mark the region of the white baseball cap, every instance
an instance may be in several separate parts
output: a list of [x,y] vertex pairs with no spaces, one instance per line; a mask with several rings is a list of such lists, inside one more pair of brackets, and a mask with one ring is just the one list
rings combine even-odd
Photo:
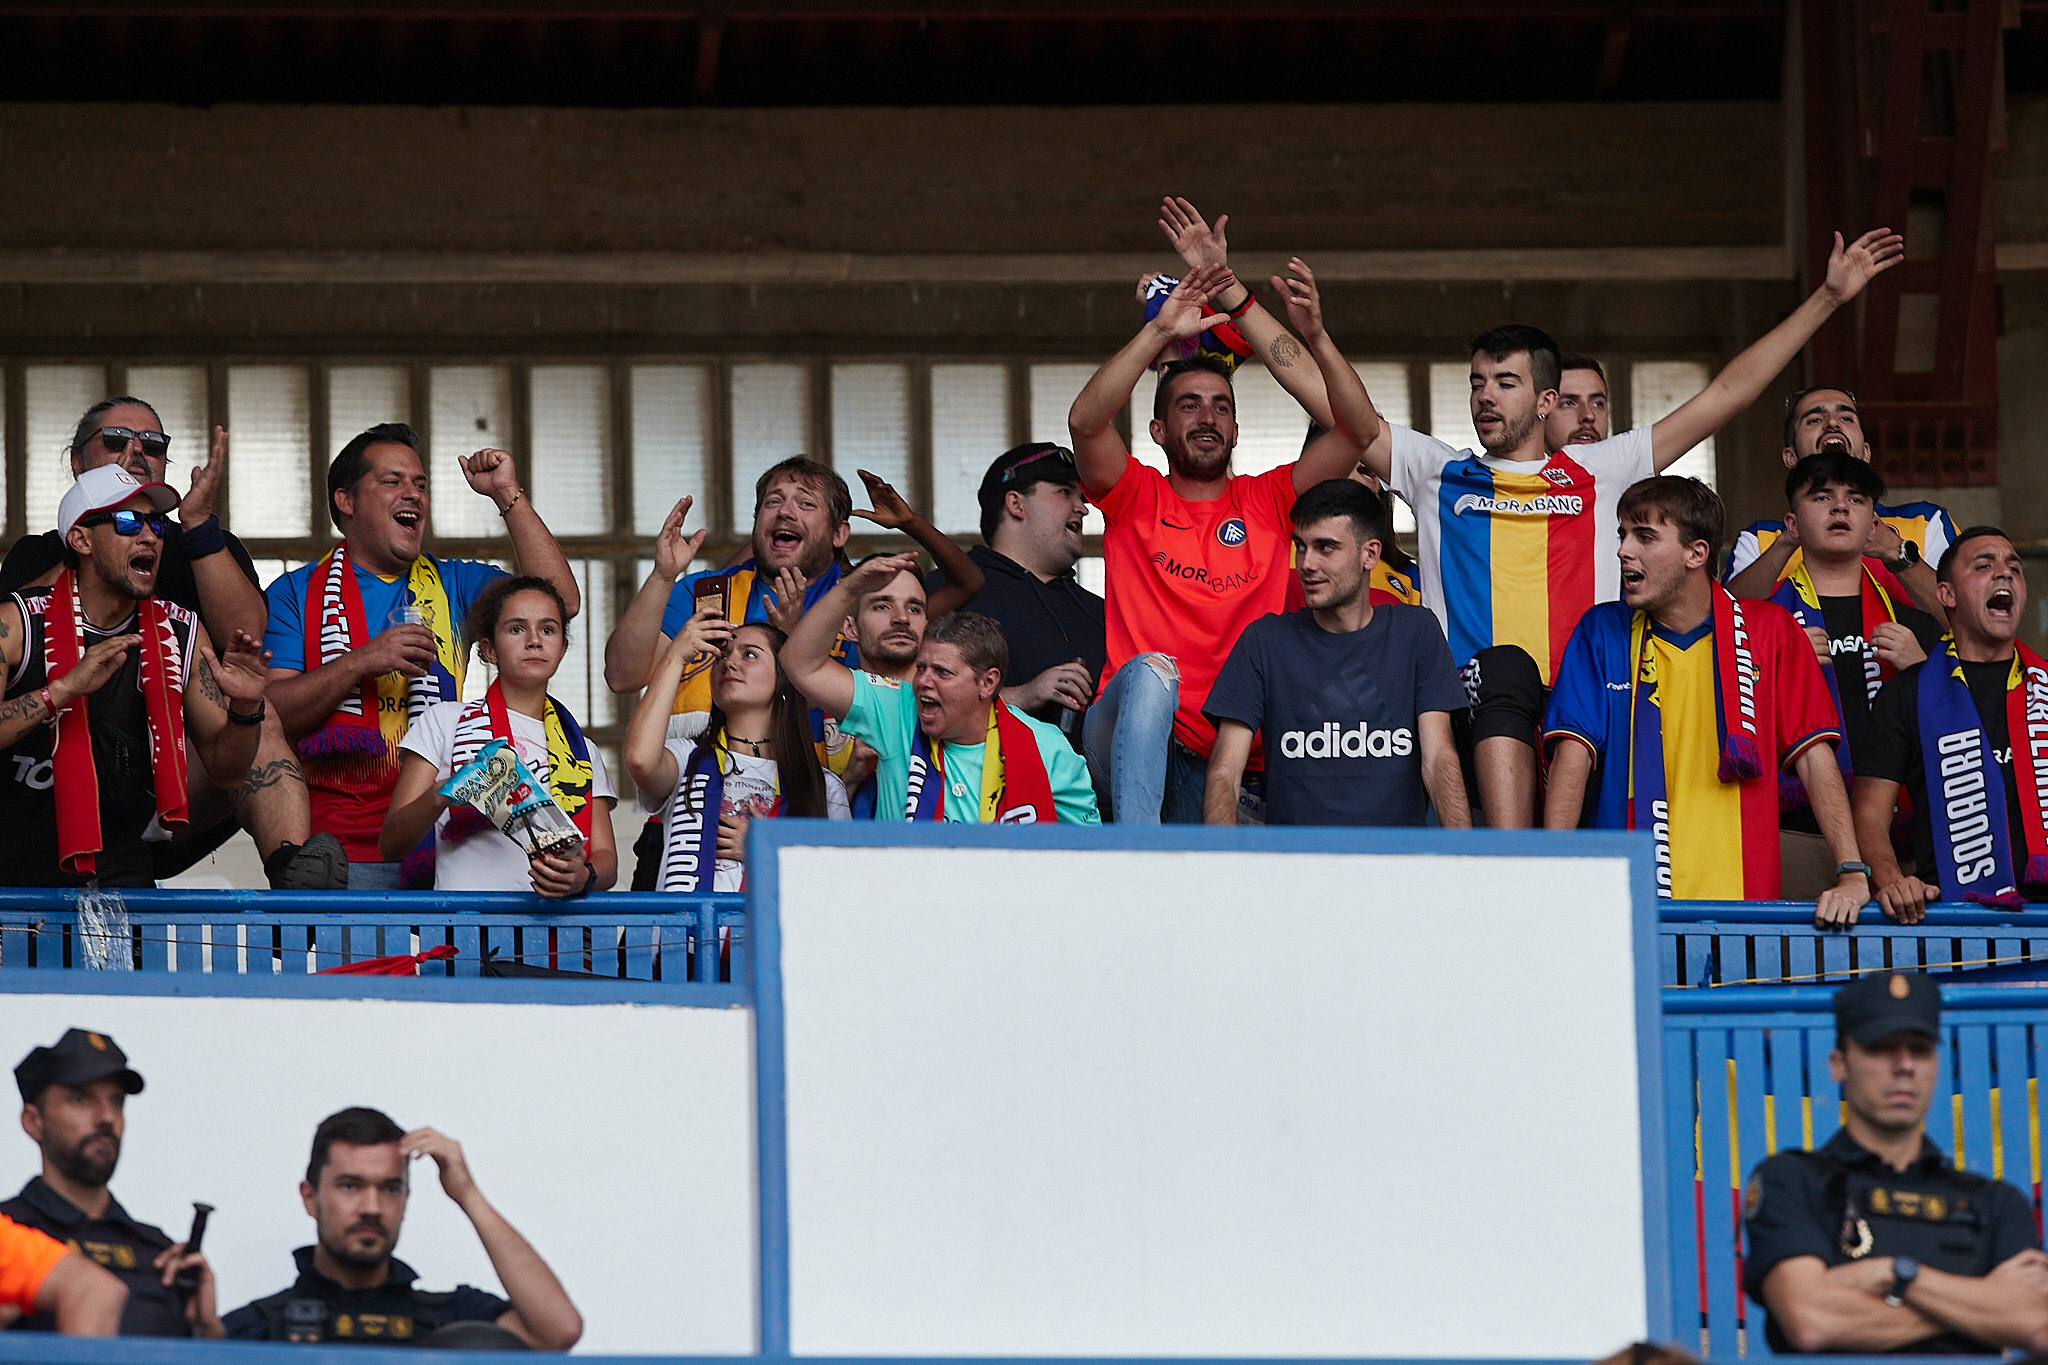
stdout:
[[181,497],[169,484],[161,482],[142,483],[126,468],[117,464],[106,464],[87,470],[61,498],[58,513],[58,533],[62,539],[82,519],[97,512],[118,508],[140,494],[148,496],[158,512],[169,512],[178,506]]

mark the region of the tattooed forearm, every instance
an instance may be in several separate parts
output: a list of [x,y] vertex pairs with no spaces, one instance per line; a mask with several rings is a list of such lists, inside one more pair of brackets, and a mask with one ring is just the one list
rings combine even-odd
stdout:
[[1287,335],[1275,339],[1270,349],[1270,360],[1273,365],[1288,369],[1302,355],[1302,348],[1299,342]]
[[233,794],[232,802],[237,811],[263,791],[287,783],[305,787],[303,772],[296,759],[286,757],[260,765],[252,765],[246,778]]
[[220,688],[206,659],[201,658],[196,661],[195,678],[201,695],[224,710],[228,708],[227,699]]
[[7,727],[17,720],[36,721],[48,718],[39,693],[28,693],[0,705],[0,727]]

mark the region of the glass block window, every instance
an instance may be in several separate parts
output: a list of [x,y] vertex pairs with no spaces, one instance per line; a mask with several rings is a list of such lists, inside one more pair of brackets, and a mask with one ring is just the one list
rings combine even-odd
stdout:
[[237,365],[228,367],[229,491],[228,524],[256,530],[264,539],[306,536],[311,529],[310,424],[309,373],[304,365]]
[[429,374],[431,436],[428,466],[432,507],[432,528],[436,535],[463,538],[484,538],[504,535],[503,523],[491,501],[470,489],[458,460],[486,448],[507,448],[510,439],[512,404],[511,372],[507,366],[435,366]]
[[530,462],[530,495],[552,532],[559,536],[599,535],[611,529],[612,479],[612,400],[609,368],[601,365],[543,365],[533,367],[529,375],[531,451]]
[[[1705,389],[1712,376],[1707,365],[1693,360],[1636,361],[1630,368],[1630,428],[1650,426]],[[1712,487],[1718,487],[1714,437],[1709,437],[1665,470],[1668,475],[1696,477]]]
[[710,369],[702,365],[649,365],[632,366],[630,373],[631,436],[634,501],[632,524],[636,536],[655,536],[677,501],[687,494],[695,500],[684,528],[690,531],[707,524],[713,510],[709,460],[712,410]]

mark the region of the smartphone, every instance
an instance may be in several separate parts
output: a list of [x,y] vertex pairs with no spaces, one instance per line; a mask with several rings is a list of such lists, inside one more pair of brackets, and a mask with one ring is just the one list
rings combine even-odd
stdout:
[[722,574],[717,576],[698,580],[693,589],[693,616],[702,612],[708,607],[715,608],[720,620],[730,620],[730,596],[731,576]]
[[[193,1221],[184,1248],[188,1253],[201,1251],[209,1215],[214,1209],[213,1205],[195,1201]],[[187,1296],[197,1292],[199,1285],[199,1270],[195,1267],[180,1271],[173,1280],[173,1288]]]

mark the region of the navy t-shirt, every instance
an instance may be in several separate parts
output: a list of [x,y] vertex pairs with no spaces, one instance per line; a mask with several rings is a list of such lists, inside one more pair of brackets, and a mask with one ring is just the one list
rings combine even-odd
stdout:
[[1416,826],[1424,823],[1426,808],[1416,724],[1420,712],[1459,710],[1468,704],[1441,627],[1432,611],[1418,607],[1380,603],[1363,630],[1335,635],[1317,625],[1310,610],[1261,617],[1245,629],[1219,672],[1203,709],[1211,721],[1235,720],[1261,732],[1266,770],[1267,824]]

